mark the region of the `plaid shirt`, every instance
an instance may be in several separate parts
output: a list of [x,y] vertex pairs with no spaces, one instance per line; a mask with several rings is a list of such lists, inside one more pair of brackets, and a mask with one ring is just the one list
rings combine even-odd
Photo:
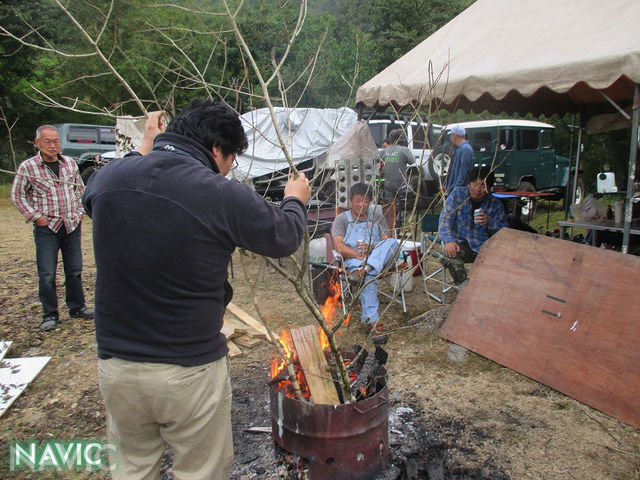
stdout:
[[482,226],[474,223],[472,205],[468,186],[455,188],[446,200],[445,206],[440,215],[439,228],[439,233],[444,243],[455,242],[459,243],[466,242],[474,252],[478,252],[485,241],[500,229],[507,226],[506,215],[501,201],[491,195],[487,195],[479,206],[489,218],[489,224]]
[[13,184],[11,194],[12,201],[20,212],[25,216],[27,222],[35,222],[40,216],[49,219],[49,228],[56,233],[63,224],[69,234],[80,224],[84,211],[82,207],[82,198],[84,187],[76,162],[71,158],[58,155],[59,165],[59,178],[44,164],[39,153],[21,163],[16,174]]

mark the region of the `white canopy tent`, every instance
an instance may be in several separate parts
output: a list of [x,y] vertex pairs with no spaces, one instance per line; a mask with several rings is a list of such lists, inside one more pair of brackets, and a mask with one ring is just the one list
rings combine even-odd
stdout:
[[[631,139],[623,248],[627,250],[631,216],[631,200],[638,144],[638,120],[640,72],[640,0],[562,0],[478,0],[446,25],[359,88],[356,97],[357,107],[397,108],[437,109],[492,112],[548,114],[580,113],[584,122],[598,114],[619,114],[623,126],[631,127]],[[630,116],[624,109],[631,109]]]

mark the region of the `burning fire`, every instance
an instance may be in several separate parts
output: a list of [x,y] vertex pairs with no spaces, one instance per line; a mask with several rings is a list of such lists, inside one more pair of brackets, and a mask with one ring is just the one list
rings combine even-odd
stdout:
[[[329,327],[333,327],[334,323],[334,316],[337,309],[341,306],[340,295],[340,290],[337,282],[332,281],[329,287],[330,292],[325,302],[321,308],[321,312]],[[283,330],[280,336],[279,341],[285,353],[296,365],[296,375],[302,391],[305,396],[309,397],[309,391],[302,371],[296,363],[296,354],[291,334],[287,331]],[[282,373],[284,376],[286,369],[286,362],[279,357],[275,357],[271,363],[271,380]],[[321,327],[318,327],[318,331],[321,347],[324,350],[328,349],[329,345],[328,339]],[[289,393],[292,389],[291,381],[287,378],[279,382],[276,388]],[[350,314],[348,314],[344,321],[344,326],[348,325]]]
[[[287,331],[283,330],[278,340],[287,356],[295,366],[297,380],[303,394],[306,398],[310,398],[310,393],[303,371],[299,366],[291,334]],[[294,397],[292,383],[288,378],[288,373],[286,369],[286,362],[282,359],[276,357],[272,360],[271,367],[271,377],[272,381],[277,375],[286,375],[286,378],[284,378],[276,384],[276,389],[283,391],[289,396]]]
[[[331,281],[329,289],[329,295],[325,301],[324,305],[321,308],[321,312],[329,327],[333,327],[334,323],[334,314],[337,308],[341,306],[340,295],[340,290],[336,281]],[[329,347],[329,342],[327,337],[321,327],[318,327],[319,332],[318,332],[322,349],[325,350]],[[348,325],[350,318],[350,312],[345,319],[344,326]]]

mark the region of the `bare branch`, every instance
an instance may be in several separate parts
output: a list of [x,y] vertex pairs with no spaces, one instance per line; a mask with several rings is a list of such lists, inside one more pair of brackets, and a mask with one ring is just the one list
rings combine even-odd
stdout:
[[[258,80],[262,89],[263,97],[269,109],[276,133],[280,141],[280,145],[287,161],[291,172],[297,178],[298,172],[293,162],[290,154],[285,144],[284,139],[276,118],[273,105],[269,93],[268,83],[264,80],[260,70],[254,58],[239,29],[235,19],[236,14],[231,13],[227,0],[222,0],[226,10],[237,40],[243,49]],[[306,5],[306,0],[301,1]]]
[[281,68],[284,64],[288,56],[292,46],[296,38],[300,33],[306,17],[307,9],[307,0],[301,0],[300,8],[297,20],[296,25],[293,32],[290,37],[286,48],[284,53],[279,63],[276,64],[274,72],[270,78],[266,82],[267,85],[270,84],[277,75]]
[[96,54],[95,52],[80,54],[72,54],[65,52],[61,50],[50,47],[45,47],[34,43],[28,42],[24,39],[30,35],[31,33],[35,33],[35,30],[24,35],[19,37],[10,32],[4,27],[0,26],[0,35],[3,36],[9,37],[17,41],[21,44],[28,47],[56,54],[57,55],[70,58],[85,58],[95,56]]
[[10,126],[5,112],[1,104],[0,107],[0,115],[7,131],[10,150],[12,155],[12,159],[14,170],[17,170],[17,166],[12,138],[12,131],[19,119],[19,117],[17,117]]
[[[207,83],[203,75],[195,64],[182,48],[178,46],[176,42],[162,31],[156,30],[158,33],[168,40],[173,47],[181,53],[186,60],[192,67],[195,71],[198,79],[201,83],[206,92],[208,97],[212,98],[211,92]],[[150,25],[152,28],[154,26]]]
[[[147,111],[145,107],[127,81],[119,73],[108,59],[103,54],[96,41],[94,41],[88,33],[69,11],[59,0],[53,0],[62,10],[82,34],[92,47],[95,52],[105,65],[125,88],[134,100],[142,112],[146,115]],[[110,1],[110,10],[113,5],[113,0]]]
[[173,4],[156,4],[152,5],[153,7],[164,8],[173,8],[178,9],[192,13],[200,15],[221,16],[226,16],[226,14],[222,12],[218,13],[216,12],[212,12],[204,10],[199,10],[186,7],[179,5]]

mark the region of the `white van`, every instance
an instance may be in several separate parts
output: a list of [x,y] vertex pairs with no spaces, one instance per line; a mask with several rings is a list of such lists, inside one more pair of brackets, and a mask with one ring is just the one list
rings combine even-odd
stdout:
[[442,126],[437,124],[419,123],[415,121],[406,121],[396,118],[371,118],[368,122],[371,133],[379,149],[383,149],[383,143],[385,139],[392,130],[398,129],[402,129],[407,138],[407,146],[412,151],[415,161],[414,165],[410,166],[407,174],[417,173],[417,169],[421,167],[423,180],[428,181],[437,181],[430,172],[428,166],[428,161],[431,155],[431,151],[438,142],[442,132]]

